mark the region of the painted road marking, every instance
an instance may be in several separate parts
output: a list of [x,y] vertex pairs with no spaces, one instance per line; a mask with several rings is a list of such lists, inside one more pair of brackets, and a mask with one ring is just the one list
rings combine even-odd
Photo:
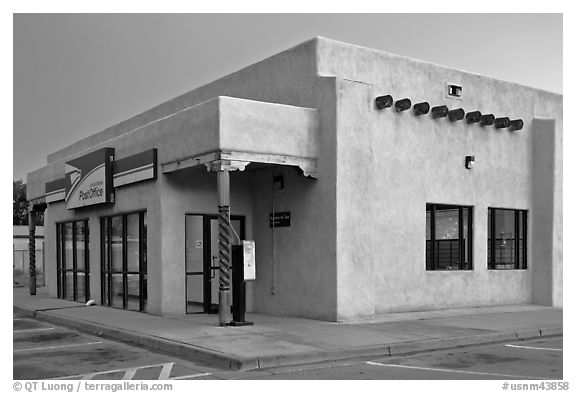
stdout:
[[176,377],[170,378],[168,379],[172,380],[178,380],[190,378],[197,378],[206,376],[210,376],[213,374],[209,373],[198,373],[200,374],[196,374],[190,375]]
[[12,351],[15,353],[20,352],[34,351],[47,350],[65,348],[89,345],[101,344],[103,342],[97,341],[99,342],[93,342],[78,344],[73,344],[57,346],[45,347],[32,348],[16,350]]
[[32,332],[41,331],[52,330],[56,329],[53,327],[49,327],[51,328],[45,328],[31,329],[23,330],[13,331],[13,333],[23,333]]
[[124,380],[132,380],[132,379],[136,373],[138,369],[137,368],[134,368],[127,370],[124,375],[121,379]]
[[160,363],[162,364],[157,364],[141,366],[137,367],[130,367],[126,368],[109,370],[91,373],[86,374],[82,374],[67,376],[52,378],[53,380],[64,379],[80,379],[85,380],[93,378],[95,376],[99,375],[115,373],[124,372],[130,372],[134,370],[134,375],[138,369],[143,369],[147,368],[160,367],[165,365],[167,363]]
[[172,368],[174,365],[174,363],[168,363],[163,366],[160,374],[158,378],[159,380],[168,379],[170,376]]
[[542,350],[554,351],[558,351],[562,352],[563,351],[562,349],[550,348],[535,347],[527,346],[521,346],[509,344],[507,344],[504,346],[515,348],[527,349]]
[[101,376],[103,375],[123,372],[122,380],[132,380],[139,370],[151,368],[162,367],[162,369],[157,379],[172,380],[203,377],[213,375],[210,373],[201,373],[182,376],[174,377],[170,378],[171,371],[175,363],[171,362],[172,363],[164,363],[148,365],[103,371],[85,374],[74,375],[51,378],[53,380],[75,379],[76,380],[90,380],[97,376]]
[[532,379],[545,379],[545,378],[529,376],[512,375],[504,374],[490,373],[469,371],[432,368],[412,366],[405,365],[387,364],[380,363],[376,362],[369,361],[365,364],[376,366],[387,367],[391,367],[411,369],[426,371],[433,371],[451,373],[455,373],[477,375],[495,376],[509,378]]

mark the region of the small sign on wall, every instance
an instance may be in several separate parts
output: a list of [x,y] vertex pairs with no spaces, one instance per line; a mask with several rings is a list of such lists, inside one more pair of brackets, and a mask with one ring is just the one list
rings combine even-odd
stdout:
[[270,213],[269,220],[270,220],[269,225],[271,227],[287,227],[291,226],[291,213],[289,212],[273,212],[275,213]]
[[249,241],[243,240],[243,250],[244,272],[244,281],[255,280],[255,241]]
[[195,247],[198,249],[202,249],[203,247],[203,241],[201,240],[196,240]]

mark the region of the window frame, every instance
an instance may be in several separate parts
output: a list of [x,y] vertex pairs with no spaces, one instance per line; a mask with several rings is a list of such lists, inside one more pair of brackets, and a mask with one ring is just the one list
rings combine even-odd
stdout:
[[[440,203],[434,203],[426,202],[426,213],[430,212],[430,254],[431,258],[428,257],[428,248],[425,244],[425,263],[426,271],[474,271],[473,256],[473,240],[474,232],[473,228],[474,206],[468,205],[459,205]],[[436,211],[438,207],[458,209],[458,234],[459,258],[458,269],[438,269],[438,259],[436,253]],[[467,237],[464,236],[464,209],[468,209],[467,226]],[[468,248],[467,252],[464,242],[466,238],[468,242]],[[463,268],[464,264],[468,267]]]
[[[147,283],[147,262],[144,264],[144,258],[147,258],[147,250],[144,243],[147,243],[145,225],[147,210],[142,209],[124,213],[102,216],[100,218],[101,254],[101,304],[105,306],[133,311],[146,312],[147,304],[147,289],[145,283]],[[137,215],[138,219],[138,271],[128,269],[128,246],[127,248],[128,218],[131,215]],[[121,253],[122,259],[122,269],[119,271],[113,269],[112,262],[112,218],[121,217],[122,233],[122,249]],[[138,275],[138,309],[128,308],[128,275]],[[112,301],[112,286],[113,276],[122,276],[122,307],[116,306]]]
[[[495,207],[488,207],[488,212],[487,219],[488,223],[487,256],[487,269],[497,271],[524,270],[528,270],[528,217],[529,211],[526,209],[519,209]],[[496,267],[496,247],[494,242],[496,230],[496,215],[497,211],[509,211],[514,212],[514,268],[506,269],[500,269]],[[522,246],[520,249],[520,235],[522,236]],[[520,234],[520,222],[522,225],[522,233]],[[520,253],[522,256],[522,261],[520,261]]]
[[[89,222],[88,218],[56,222],[56,256],[57,278],[57,298],[68,300],[66,287],[67,281],[66,273],[72,273],[72,301],[81,302],[87,302],[90,298],[90,272],[89,251],[90,249]],[[77,223],[81,222],[84,226],[84,267],[80,270],[77,265]],[[62,243],[66,241],[64,231],[66,224],[72,225],[72,259],[71,263],[66,261],[66,254],[65,247]],[[78,295],[78,273],[84,273],[84,300],[82,301]]]

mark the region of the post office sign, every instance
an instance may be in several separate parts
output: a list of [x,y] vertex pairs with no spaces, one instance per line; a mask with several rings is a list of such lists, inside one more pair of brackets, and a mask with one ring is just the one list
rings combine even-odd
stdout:
[[114,149],[110,148],[104,148],[65,163],[65,203],[67,209],[71,209],[103,203],[112,202],[113,198],[112,171],[111,167],[114,157]]

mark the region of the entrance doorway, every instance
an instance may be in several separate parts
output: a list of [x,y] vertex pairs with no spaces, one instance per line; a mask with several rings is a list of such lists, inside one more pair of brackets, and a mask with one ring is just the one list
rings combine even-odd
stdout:
[[[186,214],[185,231],[185,255],[186,297],[186,313],[217,313],[219,300],[219,267],[218,244],[218,215]],[[241,240],[245,240],[245,217],[231,215],[231,221],[232,227]],[[231,238],[231,245],[237,245],[242,244],[233,232]]]

